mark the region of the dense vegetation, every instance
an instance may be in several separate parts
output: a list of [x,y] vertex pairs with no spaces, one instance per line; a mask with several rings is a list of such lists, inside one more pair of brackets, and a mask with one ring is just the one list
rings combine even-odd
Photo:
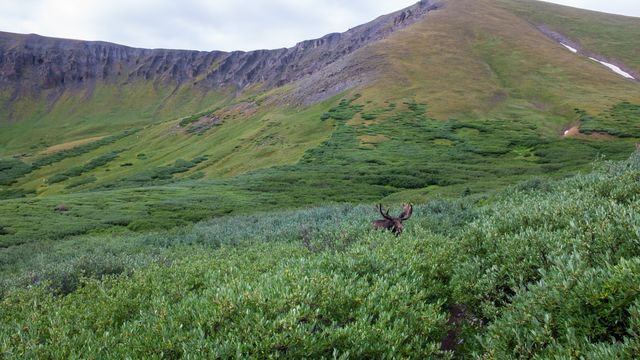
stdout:
[[368,224],[376,216],[373,207],[343,205],[288,212],[216,219],[170,232],[142,235],[86,236],[55,242],[32,243],[3,250],[2,272],[4,280],[0,310],[0,351],[6,358],[45,357],[67,358],[86,355],[89,348],[95,357],[120,358],[129,356],[190,357],[280,356],[285,357],[450,357],[454,351],[459,357],[508,358],[637,358],[640,354],[640,246],[640,153],[636,153],[627,161],[598,163],[593,172],[560,181],[530,180],[490,197],[470,196],[453,201],[432,201],[417,208],[402,237],[370,230]]
[[640,105],[632,104],[628,102],[621,102],[599,116],[592,116],[581,110],[577,110],[582,124],[581,131],[588,134],[596,132],[602,132],[613,136],[626,137],[640,137],[640,124],[637,120],[640,116]]
[[[105,145],[112,137],[44,157],[69,157],[101,144],[95,151],[84,155],[79,167],[78,161],[53,163],[47,177],[41,180],[36,177],[29,183],[47,187],[56,186],[76,193],[21,199],[29,193],[20,183],[0,192],[0,197],[17,199],[0,202],[6,234],[0,237],[0,246],[24,243],[43,238],[54,239],[99,231],[166,229],[221,215],[253,213],[257,208],[264,211],[307,207],[330,203],[368,203],[380,200],[420,202],[435,195],[454,197],[491,191],[535,176],[563,177],[588,168],[590,163],[601,155],[611,159],[622,159],[632,151],[637,138],[594,138],[583,135],[571,138],[548,138],[541,126],[516,118],[502,118],[442,121],[430,118],[428,106],[410,98],[399,104],[391,102],[376,104],[356,94],[338,101],[328,112],[330,120],[322,121],[322,112],[313,119],[317,123],[332,123],[334,130],[326,140],[304,152],[296,163],[259,169],[228,178],[202,179],[208,170],[225,164],[211,162],[220,156],[210,149],[201,149],[190,157],[182,159],[165,153],[159,161],[151,161],[148,154],[135,150],[136,137],[121,133],[121,140]],[[596,117],[604,119],[616,116],[612,123],[624,120],[630,123],[640,121],[640,115],[630,103],[621,103]],[[279,146],[280,133],[275,130],[256,137],[256,147]],[[1,162],[8,177],[18,176],[25,165],[16,159]],[[55,213],[54,208],[64,202],[70,210],[63,214]],[[34,220],[41,226],[33,227]]]
[[[80,156],[91,152],[107,145],[113,144],[118,141],[139,131],[139,129],[135,129],[125,131],[119,134],[105,137],[101,139],[77,146],[48,154],[38,157],[30,165],[18,158],[6,159],[0,159],[0,186],[10,186],[26,175],[36,170],[59,162],[66,159]],[[74,167],[66,169],[63,173],[53,175],[47,180],[51,183],[55,183],[64,181],[71,177],[78,176],[85,172],[90,171],[107,163],[117,157],[116,152],[111,152],[100,156],[81,167]],[[0,195],[0,199],[22,197],[24,193],[30,193],[13,188],[11,192],[0,188],[0,193],[4,193],[4,195]]]
[[166,183],[166,180],[171,180],[175,174],[180,174],[188,171],[203,162],[207,160],[207,156],[199,156],[189,161],[182,159],[177,159],[173,165],[153,168],[149,170],[121,179],[116,182],[104,185],[103,188],[111,188],[137,186],[148,186],[157,184]]
[[18,159],[0,159],[0,185],[11,185],[17,181],[17,179],[32,171],[32,167]]
[[[640,99],[637,86],[587,58],[572,53],[542,35],[535,26],[546,26],[593,52],[637,72],[640,23],[635,19],[577,11],[537,1],[450,1],[433,15],[366,47],[333,65],[345,66],[338,76],[355,89],[318,101],[336,89],[328,86],[316,98],[304,81],[266,90],[261,87],[211,92],[187,80],[182,89],[156,81],[98,83],[85,97],[66,91],[54,105],[50,88],[39,98],[21,98],[14,109],[12,91],[0,92],[6,105],[0,112],[14,120],[0,124],[0,358],[266,358],[598,358],[640,358],[640,240],[640,154],[624,161],[640,139]],[[373,203],[397,204],[408,201],[418,204],[402,238],[369,229],[377,215]]]
[[57,174],[49,178],[47,181],[51,184],[64,181],[72,177],[76,177],[99,167],[103,166],[108,163],[118,158],[117,152],[111,152],[102,155],[90,161],[86,164],[82,166],[71,167],[60,174]]
[[121,134],[109,136],[93,142],[57,152],[39,158],[32,163],[32,167],[36,169],[56,163],[68,158],[77,157],[97,149],[106,145],[112,144],[119,140],[120,140],[139,131],[139,128],[122,132]]

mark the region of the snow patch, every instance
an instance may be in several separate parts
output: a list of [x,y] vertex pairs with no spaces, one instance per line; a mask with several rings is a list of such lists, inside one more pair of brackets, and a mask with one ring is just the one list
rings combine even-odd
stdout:
[[578,51],[578,50],[570,46],[563,43],[559,43],[563,46],[569,50],[574,53],[577,53]]
[[634,80],[636,79],[633,76],[619,68],[618,66],[602,61],[592,57],[588,58],[592,60],[598,62],[607,67],[616,73],[626,78]]

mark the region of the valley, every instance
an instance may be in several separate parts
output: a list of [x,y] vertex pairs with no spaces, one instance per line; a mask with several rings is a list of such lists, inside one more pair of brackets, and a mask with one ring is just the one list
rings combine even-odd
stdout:
[[[89,348],[100,358],[262,357],[373,358],[389,356],[434,358],[633,358],[639,355],[638,190],[640,123],[640,20],[528,0],[427,0],[344,32],[300,42],[294,48],[237,52],[140,49],[114,44],[0,32],[0,358],[82,357]],[[401,238],[369,229],[378,203],[396,209],[403,203],[415,203],[416,211]]]

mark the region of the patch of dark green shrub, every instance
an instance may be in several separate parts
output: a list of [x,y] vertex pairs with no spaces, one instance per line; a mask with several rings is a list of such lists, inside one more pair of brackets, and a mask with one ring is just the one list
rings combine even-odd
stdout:
[[361,112],[364,107],[361,105],[353,105],[352,103],[361,96],[355,96],[350,99],[342,99],[337,106],[332,108],[321,116],[321,120],[325,121],[326,120],[332,119],[340,121],[346,121],[352,119],[357,113]]
[[96,158],[91,160],[83,166],[69,168],[62,173],[61,174],[57,174],[47,179],[48,184],[52,184],[64,181],[72,177],[76,177],[102,166],[103,166],[119,157],[117,152],[109,152],[111,153],[104,154]]
[[591,134],[597,132],[605,133],[610,135],[624,138],[627,137],[640,137],[640,105],[634,104],[627,102],[622,102],[615,105],[611,108],[596,116],[589,114],[585,111],[580,109],[575,110],[579,117],[580,121],[580,132],[587,134]]
[[8,186],[14,183],[21,177],[29,173],[33,170],[31,166],[25,163],[18,159],[15,159],[0,159],[0,186],[4,185]]
[[35,194],[35,190],[27,190],[20,188],[15,187],[11,187],[9,188],[0,188],[0,200],[15,199],[27,197],[29,195]]
[[47,179],[47,183],[49,184],[53,184],[65,181],[70,177],[64,174],[55,174]]
[[65,189],[71,189],[88,184],[98,181],[96,177],[92,175],[92,176],[85,177],[69,183],[69,184],[65,186]]
[[179,123],[181,127],[185,128],[201,119],[203,117],[210,116],[214,113],[220,109],[218,108],[215,109],[202,112],[191,115],[181,119]]
[[101,147],[115,142],[140,131],[140,129],[133,129],[122,132],[121,134],[109,136],[97,141],[82,145],[45,156],[33,162],[32,167],[36,169],[58,162],[71,157],[76,157],[97,149]]

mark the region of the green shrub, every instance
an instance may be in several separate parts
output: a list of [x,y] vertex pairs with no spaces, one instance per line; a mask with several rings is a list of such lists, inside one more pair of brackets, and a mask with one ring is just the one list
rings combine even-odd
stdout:
[[[95,349],[95,357],[177,356],[196,357],[206,352],[214,357],[263,357],[452,358],[637,358],[640,326],[640,248],[638,244],[640,217],[640,152],[624,162],[599,162],[592,173],[554,182],[536,179],[484,198],[473,195],[455,201],[435,200],[417,206],[401,237],[370,229],[370,222],[379,217],[373,206],[341,205],[273,213],[217,218],[186,228],[138,235],[107,235],[70,239],[63,252],[50,244],[22,244],[0,253],[3,274],[16,267],[24,271],[3,277],[0,313],[0,338],[6,339],[3,350],[6,357],[68,356],[87,348]],[[175,214],[184,204],[181,199],[170,199],[148,209],[149,218],[127,222],[120,216],[105,220],[137,230],[167,227],[167,216],[153,217],[159,213]],[[282,172],[278,179],[284,189],[302,181],[295,172]],[[440,350],[446,334],[453,336],[455,353]],[[233,206],[213,197],[200,203],[215,203],[215,209]],[[405,176],[416,176],[426,169],[396,169]],[[196,218],[208,210],[192,207],[190,216]],[[459,319],[451,320],[455,308]]]
[[65,181],[66,180],[70,177],[64,174],[55,174],[47,179],[47,183],[49,184],[53,184]]
[[69,183],[69,184],[65,186],[65,189],[71,189],[88,184],[98,181],[96,177],[92,175]]
[[220,109],[221,108],[217,108],[215,109],[206,111],[191,115],[182,119],[179,123],[181,127],[185,128],[201,119],[202,117],[209,116],[213,115],[214,113]]
[[596,132],[601,132],[609,134],[613,136],[633,138],[640,137],[640,105],[634,104],[627,102],[622,102],[615,105],[610,109],[597,116],[592,116],[585,111],[580,109],[575,109],[581,122],[580,131],[584,133],[589,134]]
[[321,116],[321,121],[332,119],[340,121],[346,121],[352,119],[357,113],[361,112],[364,107],[361,105],[353,105],[351,104],[361,96],[355,96],[350,99],[342,99],[337,106],[332,108]]
[[182,159],[177,159],[173,165],[153,168],[143,171],[120,180],[114,183],[103,185],[104,188],[116,188],[136,186],[146,186],[162,184],[170,181],[174,178],[173,175],[186,172],[208,159],[206,155],[196,157],[190,161]]
[[188,224],[184,221],[176,220],[160,219],[156,219],[150,218],[148,219],[139,219],[127,222],[127,227],[131,230],[137,232],[149,231],[154,230],[165,229],[169,229],[180,225],[184,225]]
[[550,180],[537,177],[522,182],[514,186],[519,191],[535,191],[546,192],[552,190],[552,183]]
[[121,134],[109,136],[97,141],[82,145],[45,156],[36,160],[32,164],[33,169],[37,169],[63,160],[72,157],[76,157],[92,151],[109,144],[115,143],[115,142],[140,131],[140,129],[133,129],[125,131]]
[[[410,254],[415,242],[407,242],[402,246],[407,257],[388,256],[389,250],[396,246],[391,242],[371,242],[342,254],[325,253],[309,259],[303,247],[275,243],[248,249],[222,249],[214,261],[208,256],[193,256],[187,261],[179,261],[170,266],[154,265],[136,272],[131,277],[105,278],[101,281],[80,281],[81,286],[65,297],[64,305],[39,293],[37,287],[29,293],[11,292],[5,297],[0,315],[0,333],[9,330],[8,319],[25,319],[34,313],[26,305],[38,298],[40,316],[27,320],[31,330],[7,348],[8,353],[17,356],[23,354],[64,356],[74,349],[70,337],[58,336],[64,332],[82,333],[72,340],[95,349],[97,357],[147,356],[151,354],[195,357],[207,352],[215,357],[258,356],[318,357],[349,354],[356,357],[418,356],[429,357],[440,355],[439,344],[446,320],[438,302],[432,302],[419,268],[421,258]],[[71,310],[80,316],[71,322],[64,322]],[[39,350],[28,345],[37,338],[40,342]],[[407,266],[414,276],[406,276]],[[41,327],[47,322],[47,330]]]
[[4,185],[8,186],[14,183],[21,177],[31,172],[33,167],[17,159],[0,159],[0,186]]
[[110,152],[93,159],[84,165],[82,166],[69,168],[62,173],[61,174],[57,174],[47,179],[48,184],[52,184],[64,181],[71,177],[75,177],[79,176],[96,168],[103,166],[119,157],[117,152]]
[[21,188],[12,187],[10,188],[4,189],[0,188],[0,200],[15,199],[27,197],[29,195],[35,194],[35,190],[25,190]]
[[622,260],[616,265],[608,264],[601,268],[590,268],[588,261],[577,254],[560,258],[556,264],[543,273],[544,280],[530,287],[521,295],[515,298],[513,305],[504,311],[499,320],[489,326],[483,344],[487,352],[494,358],[528,358],[534,355],[541,358],[603,358],[637,358],[640,344],[637,336],[640,322],[640,259]]

